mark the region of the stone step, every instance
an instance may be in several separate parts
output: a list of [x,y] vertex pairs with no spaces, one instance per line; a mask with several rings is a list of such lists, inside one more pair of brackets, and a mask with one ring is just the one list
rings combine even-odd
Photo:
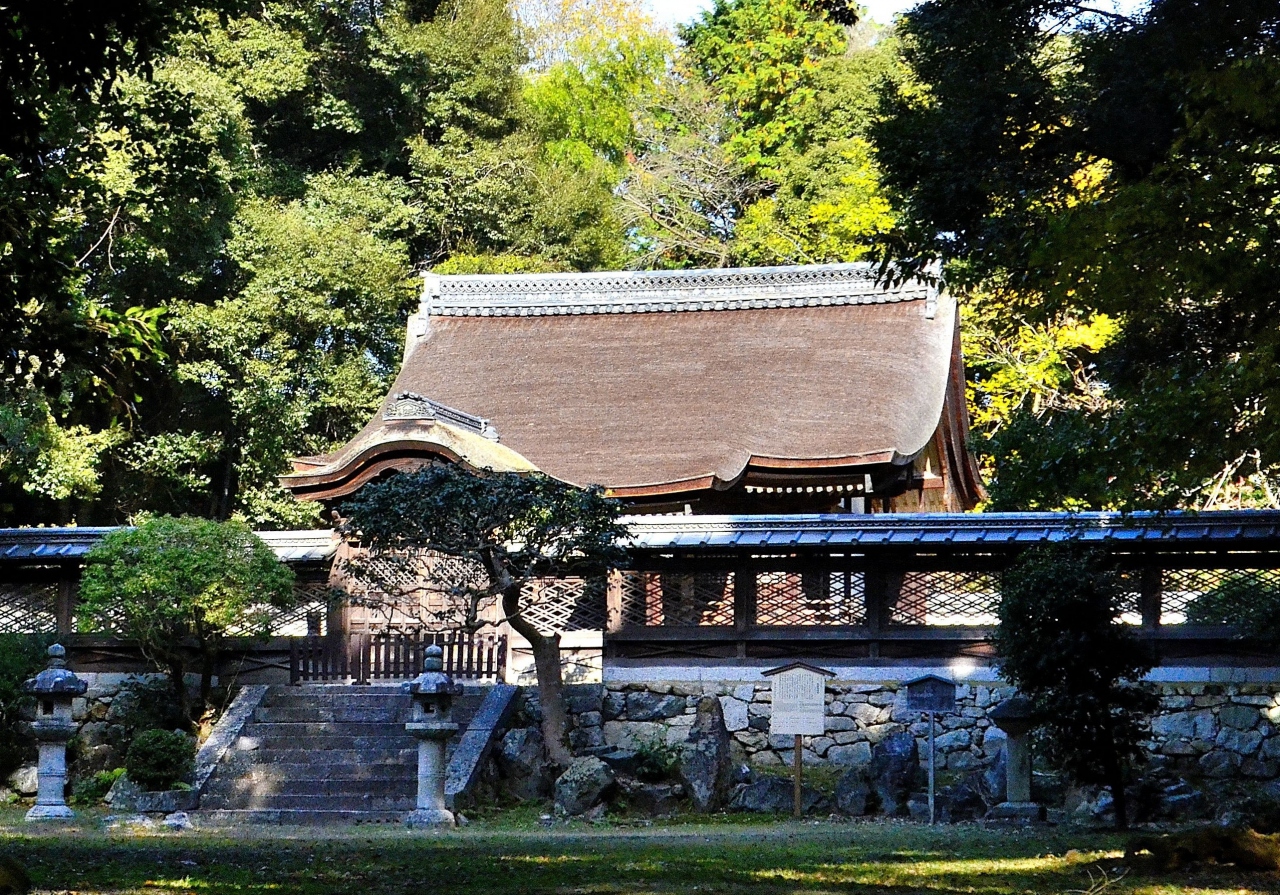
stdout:
[[193,813],[192,817],[196,826],[236,826],[244,824],[314,826],[356,824],[399,824],[404,822],[408,811],[384,810],[371,811],[296,809],[242,809],[238,810],[204,810]]
[[254,712],[253,723],[342,723],[361,722],[402,724],[410,720],[411,708],[408,704],[391,706],[379,701],[367,700],[371,704],[351,705],[313,705],[293,707],[260,707]]
[[320,750],[303,750],[295,748],[261,748],[242,753],[243,759],[255,765],[263,765],[283,763],[294,763],[307,764],[314,767],[353,767],[392,764],[412,764],[416,766],[417,747],[416,742],[411,746],[394,745],[378,751],[366,748],[349,747],[342,749]]
[[265,738],[286,737],[304,747],[317,738],[332,736],[354,736],[399,738],[412,737],[406,731],[404,723],[384,722],[255,722],[246,726],[243,736],[261,739]]
[[333,764],[326,762],[281,761],[272,763],[253,764],[227,769],[232,772],[209,782],[208,789],[219,786],[255,785],[277,781],[302,781],[349,782],[375,786],[380,783],[404,780],[416,780],[416,753],[389,761],[355,764]]
[[[416,794],[411,793],[377,794],[373,793],[351,794],[286,794],[267,793],[249,797],[247,807],[258,809],[354,811],[412,811],[416,804]],[[213,807],[232,808],[237,806],[224,805]]]
[[234,803],[222,807],[239,807],[242,800],[254,803],[260,798],[275,795],[336,796],[352,796],[363,795],[397,797],[408,797],[417,794],[416,773],[393,778],[375,779],[328,779],[312,777],[288,778],[239,778],[233,781],[220,781],[207,787],[203,796],[202,806],[213,806],[211,799],[224,799]]
[[300,734],[285,734],[265,736],[245,735],[237,743],[235,748],[242,749],[252,745],[258,746],[254,751],[271,750],[291,750],[312,753],[332,750],[366,752],[376,755],[386,752],[412,748],[416,749],[417,740],[402,731],[398,736],[384,735],[324,735],[308,736]]

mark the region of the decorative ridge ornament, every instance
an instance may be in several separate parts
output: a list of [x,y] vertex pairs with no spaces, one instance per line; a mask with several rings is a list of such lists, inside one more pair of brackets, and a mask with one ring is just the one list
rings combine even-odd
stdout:
[[401,420],[421,420],[438,421],[474,432],[493,442],[500,442],[499,434],[490,420],[453,408],[414,392],[401,392],[390,399],[384,409],[383,419],[388,421]]
[[924,282],[909,280],[890,285],[880,282],[879,267],[868,262],[803,266],[552,274],[423,276],[422,316],[543,316],[814,307],[890,303],[925,300],[925,317],[933,317],[938,291]]

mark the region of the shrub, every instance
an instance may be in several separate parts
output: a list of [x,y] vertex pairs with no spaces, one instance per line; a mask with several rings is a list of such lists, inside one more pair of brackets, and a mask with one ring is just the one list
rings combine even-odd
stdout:
[[163,679],[152,678],[125,682],[113,701],[109,717],[111,724],[106,733],[107,742],[121,755],[126,755],[135,736],[146,730],[172,730],[186,727],[188,723],[184,710],[167,681]]
[[194,770],[195,746],[194,739],[179,731],[148,730],[138,734],[129,748],[126,758],[125,767],[130,780],[144,789],[153,791],[169,789],[191,775]]
[[79,805],[93,805],[101,802],[119,777],[126,773],[123,767],[110,770],[99,772],[87,778],[77,781],[72,788],[72,803]]
[[32,701],[21,689],[22,683],[46,665],[46,650],[52,638],[44,635],[0,634],[0,780],[34,754],[33,742],[22,730],[22,709]]
[[637,758],[636,775],[644,780],[657,781],[671,777],[675,772],[679,764],[683,748],[677,744],[671,744],[656,736],[650,739],[637,742],[635,749]]

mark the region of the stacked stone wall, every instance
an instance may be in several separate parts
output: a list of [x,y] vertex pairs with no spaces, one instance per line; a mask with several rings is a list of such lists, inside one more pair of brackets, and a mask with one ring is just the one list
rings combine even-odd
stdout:
[[[769,735],[771,701],[768,683],[657,681],[584,685],[568,688],[573,746],[579,751],[608,744],[630,748],[658,741],[675,745],[684,741],[693,722],[699,697],[718,697],[737,758],[757,768],[792,764],[794,737]],[[1160,709],[1152,718],[1150,740],[1145,744],[1150,768],[1183,776],[1214,779],[1271,780],[1280,776],[1280,684],[1170,683],[1156,685],[1161,697]],[[869,762],[873,745],[904,730],[918,739],[922,761],[927,754],[928,723],[921,714],[906,709],[904,690],[899,683],[837,681],[827,685],[827,729],[822,737],[805,737],[803,760],[808,765],[856,766]],[[988,711],[1013,694],[1011,687],[973,681],[958,686],[956,711],[937,718],[936,743],[939,771],[963,774],[992,765],[1001,753],[1005,735],[988,719]]]

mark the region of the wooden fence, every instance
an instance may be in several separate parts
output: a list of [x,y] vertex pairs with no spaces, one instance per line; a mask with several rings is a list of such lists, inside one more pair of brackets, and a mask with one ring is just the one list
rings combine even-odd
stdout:
[[500,681],[504,678],[507,647],[507,635],[489,632],[482,633],[411,631],[382,633],[363,632],[340,636],[292,638],[290,661],[290,681],[294,684],[310,682],[350,682],[365,684],[380,680],[409,680],[421,673],[424,650],[434,644],[441,646],[444,653],[444,670],[456,679],[482,681]]

